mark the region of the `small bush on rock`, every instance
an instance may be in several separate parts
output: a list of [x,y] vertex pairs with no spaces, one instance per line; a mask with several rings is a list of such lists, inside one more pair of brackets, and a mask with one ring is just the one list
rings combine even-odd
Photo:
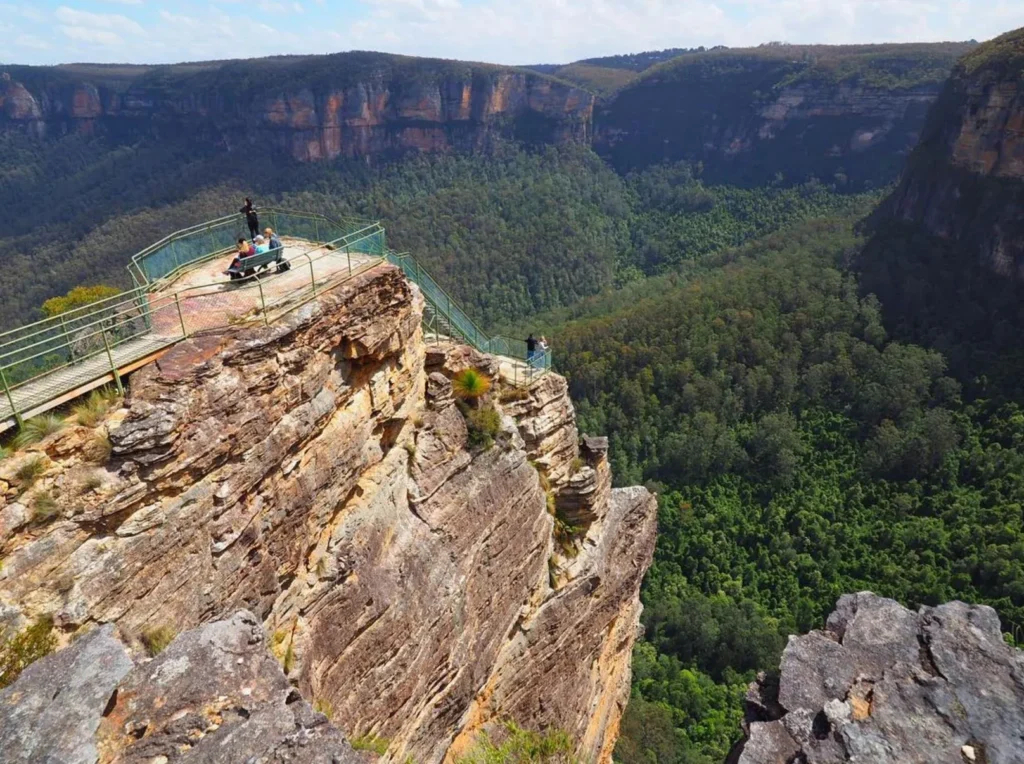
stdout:
[[496,437],[500,430],[501,424],[500,414],[493,407],[488,407],[464,412],[468,428],[469,437],[468,439],[470,448],[481,448],[488,451],[493,445]]
[[38,455],[28,460],[16,471],[15,476],[24,490],[32,486],[35,482],[46,470],[46,458],[40,455]]
[[573,741],[568,734],[560,730],[552,730],[542,733],[525,730],[510,721],[505,726],[504,734],[498,736],[499,742],[486,733],[481,734],[471,750],[465,755],[457,759],[457,764],[578,764],[579,760],[575,757]]
[[149,653],[153,658],[158,655],[172,642],[176,635],[175,631],[171,627],[165,626],[156,626],[145,630],[141,635],[141,640]]
[[42,492],[35,495],[32,500],[31,505],[33,512],[32,517],[32,521],[37,524],[45,524],[58,516],[60,512],[58,503],[51,493],[47,492]]
[[466,369],[455,376],[452,382],[453,395],[462,400],[475,401],[487,394],[492,384],[490,378],[475,369]]
[[87,427],[95,427],[109,411],[118,398],[116,390],[106,387],[92,391],[87,399],[74,407],[73,412],[78,424]]

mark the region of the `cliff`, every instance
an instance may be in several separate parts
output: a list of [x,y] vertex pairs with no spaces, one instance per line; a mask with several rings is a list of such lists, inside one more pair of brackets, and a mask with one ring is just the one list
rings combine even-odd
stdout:
[[243,150],[248,145],[271,145],[302,161],[347,157],[370,157],[416,151],[474,150],[496,137],[509,137],[529,143],[589,142],[594,97],[586,91],[536,73],[479,64],[467,64],[364,53],[253,60],[194,66],[104,68],[100,67],[9,68],[0,84],[0,130],[16,130],[40,137],[101,131],[120,140],[159,139],[161,135],[184,134],[222,150]]
[[934,45],[830,46],[770,46],[754,49],[717,50],[683,55],[647,71],[640,79],[623,89],[595,118],[595,149],[622,171],[665,161],[701,161],[708,179],[718,182],[766,183],[780,174],[789,182],[802,182],[811,176],[859,189],[892,181],[915,143],[928,111],[957,58],[972,47],[967,44]]
[[604,441],[590,438],[580,446],[564,379],[550,374],[525,393],[497,385],[489,399],[501,416],[493,447],[482,446],[453,399],[451,377],[469,365],[495,374],[497,362],[462,346],[424,346],[421,327],[422,300],[396,269],[381,265],[271,325],[192,338],[132,377],[128,402],[95,429],[73,426],[0,464],[0,620],[16,627],[49,614],[64,641],[103,624],[115,624],[130,642],[156,630],[183,631],[244,609],[256,615],[290,680],[308,701],[332,709],[333,722],[351,738],[370,734],[388,741],[387,759],[437,763],[465,749],[476,733],[509,718],[530,728],[558,727],[570,733],[584,759],[609,761],[630,682],[629,658],[639,619],[638,587],[654,553],[655,501],[644,489],[611,489]]
[[987,268],[1005,277],[1024,278],[1024,219],[1019,212],[1024,204],[1024,81],[1024,28],[987,43],[960,60],[929,118],[928,125],[898,187],[884,207],[884,216],[911,222],[929,234],[955,243]]
[[913,613],[895,602],[866,592],[841,597],[824,630],[789,639],[777,680],[762,676],[747,695],[747,738],[729,759],[742,764],[802,761],[809,764],[935,762],[1006,764],[1020,761],[1024,724],[1024,653],[1003,643],[999,619],[992,608],[954,602]]

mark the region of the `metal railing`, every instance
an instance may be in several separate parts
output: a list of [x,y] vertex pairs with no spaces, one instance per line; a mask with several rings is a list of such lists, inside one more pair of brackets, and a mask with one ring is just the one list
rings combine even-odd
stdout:
[[470,345],[482,352],[511,359],[513,363],[505,372],[514,385],[528,384],[551,370],[551,353],[549,349],[538,348],[532,355],[528,352],[525,340],[516,340],[504,337],[488,337],[450,296],[421,266],[412,255],[387,250],[387,261],[398,266],[409,279],[418,285],[425,298],[424,324],[429,339],[451,338]]
[[333,220],[324,216],[273,209],[262,211],[264,221],[283,237],[308,241],[303,251],[287,253],[288,270],[265,288],[259,273],[237,282],[217,282],[174,287],[180,276],[232,251],[237,237],[238,214],[177,232],[133,256],[129,269],[138,284],[134,289],[35,323],[0,333],[0,432],[11,417],[17,423],[50,407],[59,399],[91,385],[111,381],[121,390],[121,371],[186,338],[202,332],[258,321],[269,324],[321,293],[386,260],[396,265],[421,289],[426,301],[424,320],[429,335],[463,341],[481,351],[505,357],[512,365],[502,373],[515,384],[528,384],[550,369],[550,353],[541,351],[528,360],[524,341],[487,337],[413,257],[387,250],[384,229],[377,223]]

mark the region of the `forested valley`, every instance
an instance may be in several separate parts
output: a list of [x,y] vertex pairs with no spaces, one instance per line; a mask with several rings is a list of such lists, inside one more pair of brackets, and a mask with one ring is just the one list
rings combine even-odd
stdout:
[[[1008,641],[1024,641],[1024,402],[1019,383],[1024,364],[1019,342],[1024,291],[1011,280],[983,273],[949,244],[878,216],[877,206],[889,189],[866,190],[904,157],[889,155],[885,167],[853,185],[844,171],[821,179],[807,175],[744,186],[710,182],[698,161],[665,162],[619,172],[584,145],[530,148],[499,141],[477,154],[421,156],[373,166],[351,160],[301,165],[254,147],[241,165],[233,155],[196,151],[187,141],[117,146],[100,137],[72,136],[47,146],[12,132],[1,135],[0,202],[8,223],[0,233],[0,320],[11,326],[38,318],[42,301],[83,283],[125,286],[124,266],[133,251],[181,226],[236,211],[246,194],[261,204],[383,220],[392,248],[413,253],[483,327],[513,334],[544,333],[551,340],[556,370],[567,377],[583,433],[609,435],[612,469],[617,485],[645,484],[659,493],[659,544],[643,589],[645,634],[633,653],[633,691],[614,758],[623,764],[709,764],[723,761],[740,735],[744,693],[757,672],[776,670],[788,635],[821,627],[840,594],[868,589],[913,607],[959,599],[996,608]],[[951,50],[891,86],[910,87],[942,79]],[[695,89],[714,89],[701,79],[685,79],[690,62],[667,66],[652,88],[676,77]],[[631,72],[628,62],[597,71],[609,92],[624,85],[606,70]],[[724,67],[731,59],[723,53],[700,64]],[[640,87],[634,97],[662,103]]]

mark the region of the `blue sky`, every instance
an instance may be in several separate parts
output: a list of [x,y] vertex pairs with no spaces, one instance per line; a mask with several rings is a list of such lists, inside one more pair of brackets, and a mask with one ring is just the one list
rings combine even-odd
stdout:
[[37,0],[31,3],[0,0],[0,35],[4,41],[0,62],[42,64],[77,61],[155,63],[293,53],[323,53],[359,49],[515,64],[568,62],[586,57],[673,47],[724,44],[737,47],[771,41],[830,43],[986,39],[1024,24],[1024,0],[989,0]]

